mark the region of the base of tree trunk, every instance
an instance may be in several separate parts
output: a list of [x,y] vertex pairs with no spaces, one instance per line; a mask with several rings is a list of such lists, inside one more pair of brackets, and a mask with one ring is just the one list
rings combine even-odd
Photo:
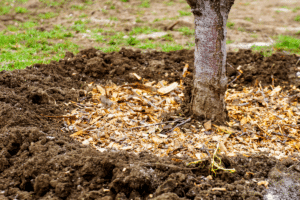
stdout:
[[226,110],[225,100],[224,99],[227,86],[226,67],[226,25],[229,12],[235,0],[186,0],[190,6],[195,18],[195,60],[194,85],[191,109],[194,118],[200,120],[210,120],[217,124],[224,124],[228,119],[228,114]]
[[[224,98],[225,98],[225,93],[224,91],[216,90],[211,84],[207,83],[202,83],[199,81],[194,81],[193,95],[192,98],[190,111],[193,113],[193,117],[198,120],[200,121],[207,120],[211,120],[216,124],[221,125],[225,124],[226,121],[229,121],[228,113],[226,109],[226,106]],[[220,90],[226,90],[226,88],[224,88]]]

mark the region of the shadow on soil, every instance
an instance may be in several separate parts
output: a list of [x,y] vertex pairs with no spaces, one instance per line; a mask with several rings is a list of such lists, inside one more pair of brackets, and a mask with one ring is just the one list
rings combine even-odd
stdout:
[[[99,52],[93,48],[82,51],[75,56],[71,53],[66,53],[65,59],[45,65],[36,64],[23,70],[7,71],[0,71],[0,197],[7,199],[148,199],[152,197],[156,199],[293,199],[299,199],[299,191],[300,165],[296,162],[289,158],[282,161],[262,155],[247,157],[240,155],[234,158],[222,157],[222,161],[227,168],[235,168],[237,172],[233,173],[218,171],[216,175],[210,171],[208,160],[196,165],[187,167],[186,163],[193,160],[188,159],[183,162],[174,162],[171,157],[158,158],[145,152],[138,155],[134,155],[123,152],[99,152],[83,145],[69,137],[70,133],[60,131],[64,124],[61,118],[48,118],[44,116],[62,116],[74,108],[66,103],[70,101],[83,101],[91,97],[84,93],[90,82],[103,83],[109,80],[118,84],[137,81],[129,74],[134,72],[146,79],[156,80],[179,81],[185,63],[189,64],[191,73],[193,70],[193,51],[185,50],[167,53],[157,52],[144,53],[123,49],[119,52],[107,54]],[[291,82],[298,87],[300,83],[296,76],[296,64],[299,58],[294,55],[275,54],[269,58],[263,58],[259,53],[254,54],[249,51],[240,51],[236,53],[228,53],[227,62],[231,64],[233,68],[228,65],[227,70],[229,81],[238,75],[236,69],[239,65],[244,73],[235,83],[235,88],[241,90],[242,86],[254,84],[257,79],[263,85],[268,85],[272,83],[271,74],[275,80],[275,84],[288,87]],[[185,78],[187,98],[189,97],[192,85],[192,74]],[[269,189],[256,183],[269,180]],[[182,105],[183,111],[188,112],[187,106],[188,100]],[[226,188],[226,191],[213,190],[213,188]],[[211,174],[213,179],[206,178]]]

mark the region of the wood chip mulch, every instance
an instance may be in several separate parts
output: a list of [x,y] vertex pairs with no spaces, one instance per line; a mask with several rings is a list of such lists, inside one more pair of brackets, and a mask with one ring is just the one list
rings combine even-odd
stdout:
[[[226,126],[216,126],[209,121],[203,124],[198,121],[195,125],[190,124],[192,118],[184,118],[180,116],[171,116],[172,121],[163,121],[163,116],[179,109],[181,103],[184,99],[184,87],[182,83],[168,83],[163,80],[158,83],[143,79],[136,74],[132,74],[141,82],[134,84],[127,84],[119,86],[112,83],[105,86],[92,83],[88,86],[93,87],[91,101],[83,103],[71,102],[77,106],[64,120],[67,124],[63,131],[73,131],[72,137],[86,145],[90,145],[100,151],[113,150],[124,150],[132,153],[149,152],[158,156],[176,155],[178,158],[189,157],[199,160],[203,159],[214,154],[216,148],[221,152],[230,156],[234,156],[238,153],[248,155],[264,152],[279,159],[299,153],[300,144],[300,123],[299,119],[300,109],[298,101],[300,97],[299,89],[292,87],[292,91],[285,91],[279,86],[270,86],[263,88],[258,83],[253,87],[244,87],[243,91],[237,91],[233,89],[228,89],[225,98],[230,119]],[[186,66],[184,73],[187,73]]]

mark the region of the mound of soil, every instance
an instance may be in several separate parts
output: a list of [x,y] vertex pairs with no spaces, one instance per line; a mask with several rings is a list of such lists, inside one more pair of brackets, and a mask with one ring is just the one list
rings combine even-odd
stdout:
[[[137,81],[130,73],[134,72],[146,79],[159,81],[164,79],[171,82],[180,80],[184,64],[188,62],[190,72],[194,71],[193,58],[193,51],[185,50],[167,53],[157,52],[143,53],[126,49],[113,53],[102,53],[93,48],[84,50],[75,56],[71,53],[66,53],[65,59],[48,64],[36,64],[23,70],[5,71],[0,72],[0,199],[151,199],[227,199],[262,199],[266,195],[277,196],[279,190],[273,189],[268,192],[264,186],[256,183],[269,179],[279,180],[291,177],[299,177],[300,167],[292,160],[281,161],[261,155],[246,157],[240,155],[234,158],[222,157],[222,161],[227,168],[234,168],[238,171],[234,173],[219,170],[215,175],[209,168],[209,160],[190,166],[185,165],[192,160],[179,161],[171,157],[158,158],[145,152],[135,155],[125,152],[99,152],[70,138],[71,132],[65,132],[61,130],[64,124],[62,119],[48,116],[62,116],[74,108],[67,102],[72,101],[84,101],[91,97],[84,92],[90,82],[103,83],[111,81],[117,84]],[[247,51],[240,51],[236,53],[228,53],[227,61],[231,64],[233,68],[228,66],[228,76],[233,78],[238,74],[236,69],[241,65],[242,75],[231,87],[241,88],[258,80],[264,85],[272,83],[271,74],[274,78],[276,85],[288,85],[297,81],[295,73],[298,58],[294,55],[288,55],[276,54],[269,58],[265,58]],[[192,73],[184,79],[187,88],[186,95],[190,93],[192,85]],[[286,196],[290,199],[298,199],[298,185],[294,184],[291,190],[292,196]],[[287,170],[288,177],[276,172],[277,168],[281,171]],[[288,186],[283,185],[284,190]]]

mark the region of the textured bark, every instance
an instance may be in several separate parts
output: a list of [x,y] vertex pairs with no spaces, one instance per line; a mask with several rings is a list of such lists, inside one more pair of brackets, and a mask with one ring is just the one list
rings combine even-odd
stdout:
[[195,118],[201,120],[209,119],[219,124],[223,124],[228,118],[224,99],[228,80],[226,76],[226,32],[226,26],[228,15],[235,0],[187,0],[188,4],[190,5],[195,18],[195,64],[194,83],[194,87],[191,105],[191,110]]

